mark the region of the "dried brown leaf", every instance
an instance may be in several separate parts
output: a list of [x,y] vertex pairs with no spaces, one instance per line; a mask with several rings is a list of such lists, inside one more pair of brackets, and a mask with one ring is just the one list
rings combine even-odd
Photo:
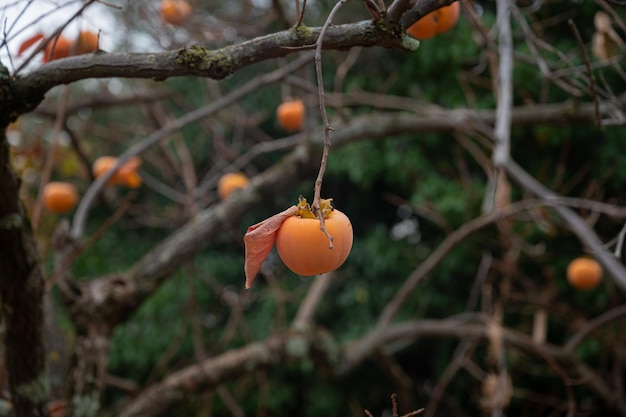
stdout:
[[263,262],[267,257],[273,246],[276,238],[276,233],[286,218],[297,215],[298,207],[294,205],[280,213],[274,215],[269,218],[249,227],[244,237],[245,251],[245,262],[244,269],[246,278],[245,285],[246,289],[250,288]]
[[40,33],[37,33],[24,41],[20,46],[18,52],[17,56],[19,57],[20,56],[27,50],[36,43],[43,39],[44,35]]

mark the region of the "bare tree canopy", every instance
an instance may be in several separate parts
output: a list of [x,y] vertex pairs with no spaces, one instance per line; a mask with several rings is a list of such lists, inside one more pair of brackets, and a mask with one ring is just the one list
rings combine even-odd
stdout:
[[161,0],[138,2],[12,0],[0,6],[3,28],[0,38],[0,295],[3,340],[0,367],[0,416],[60,416],[255,415],[454,416],[477,415],[626,415],[626,272],[622,260],[626,228],[626,176],[624,39],[626,10],[619,1],[561,2],[494,0],[235,1]]

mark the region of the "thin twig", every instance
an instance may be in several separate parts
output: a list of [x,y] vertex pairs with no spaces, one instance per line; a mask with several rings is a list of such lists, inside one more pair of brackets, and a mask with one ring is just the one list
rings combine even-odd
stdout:
[[447,387],[454,377],[461,370],[471,357],[477,346],[477,344],[473,341],[463,340],[456,350],[453,358],[449,363],[441,375],[432,391],[427,407],[428,411],[426,412],[424,417],[431,417],[435,416],[436,411],[445,391]]
[[583,340],[587,336],[593,331],[606,323],[621,317],[626,316],[626,305],[621,305],[605,312],[597,317],[589,321],[576,333],[568,340],[564,346],[564,349],[569,352],[572,352]]
[[237,89],[205,106],[188,113],[159,129],[130,147],[120,155],[115,166],[94,181],[84,195],[75,213],[71,231],[72,236],[77,240],[81,238],[84,232],[88,211],[99,192],[105,185],[109,178],[113,176],[117,170],[133,156],[140,154],[155,144],[167,138],[173,133],[188,125],[223,109],[227,106],[241,99],[250,93],[258,91],[259,87],[276,82],[282,79],[288,74],[304,65],[310,61],[310,55],[304,54],[303,56],[289,65],[278,70],[256,78],[243,85]]
[[56,117],[51,136],[50,144],[47,150],[38,190],[38,195],[32,211],[31,222],[33,229],[37,230],[43,207],[43,192],[44,188],[49,181],[52,171],[56,154],[60,133],[65,123],[67,105],[69,98],[69,86],[65,85],[62,89],[59,98]]
[[480,262],[476,273],[476,277],[470,291],[466,305],[466,311],[472,311],[477,307],[479,299],[480,291],[487,278],[489,272],[492,266],[493,260],[492,254],[488,251],[483,251]]
[[365,5],[372,18],[374,22],[377,22],[384,17],[384,10],[380,8],[380,5],[378,4],[373,0],[364,0]]
[[621,7],[626,7],[626,2],[622,2],[617,0],[605,0],[609,3],[616,6]]
[[573,20],[568,18],[568,23],[573,33],[578,45],[587,71],[590,84],[590,88],[592,97],[594,104],[596,125],[601,127],[601,120],[599,106],[599,101],[597,95],[595,83],[593,75],[590,64],[589,57],[586,50],[580,34]]
[[411,417],[420,414],[425,410],[424,408],[420,408],[420,409],[415,410],[405,414],[402,416],[400,417]]
[[292,324],[292,328],[298,330],[306,330],[310,325],[317,308],[322,300],[333,279],[333,272],[329,272],[321,275],[313,281],[304,299],[301,303]]
[[50,290],[56,281],[73,263],[82,253],[100,239],[108,229],[120,219],[130,206],[133,194],[129,193],[123,202],[109,218],[99,226],[97,230],[90,236],[89,240],[65,257],[50,275],[46,281],[46,290]]
[[622,250],[624,242],[624,240],[626,237],[626,222],[618,234],[618,238],[614,254],[618,259],[622,259]]
[[399,21],[403,14],[411,8],[412,4],[411,0],[394,0],[388,8],[386,12],[386,16],[389,22],[394,23]]
[[499,58],[498,77],[498,81],[496,117],[494,130],[495,148],[493,152],[493,162],[495,167],[498,168],[505,164],[509,158],[510,150],[511,109],[513,102],[513,85],[512,81],[513,73],[513,44],[510,17],[512,2],[509,0],[497,0],[498,51]]
[[[568,207],[564,206],[556,205],[555,210],[567,224],[572,232],[574,232],[580,241],[587,246],[600,263],[604,266],[613,277],[616,283],[624,290],[626,290],[626,270],[622,264],[618,262],[614,255],[605,249],[602,242],[597,235],[581,217]],[[523,187],[548,202],[559,199],[558,195],[538,181],[513,160],[511,158],[505,166],[508,174],[518,182]]]
[[306,7],[306,0],[302,0],[302,7],[300,11],[299,0],[295,0],[296,4],[297,21],[296,22],[295,27],[298,28],[302,23]]
[[398,414],[397,397],[395,393],[394,392],[391,396],[392,406],[392,417],[398,417]]
[[317,215],[320,220],[320,230],[325,233],[329,241],[329,247],[333,249],[333,239],[324,226],[324,219],[319,207],[320,201],[321,189],[323,178],[326,168],[331,145],[329,132],[333,130],[329,123],[328,117],[325,104],[325,92],[324,87],[321,61],[322,55],[323,40],[326,32],[330,26],[335,15],[342,6],[346,4],[349,0],[340,0],[333,8],[329,14],[326,21],[321,29],[319,37],[316,43],[315,56],[315,63],[318,86],[319,102],[320,110],[324,127],[324,136],[323,151],[319,171],[314,188],[314,198],[311,207],[312,211]]
[[[385,307],[379,317],[376,328],[381,329],[387,326],[420,281],[437,266],[456,245],[475,232],[495,222],[538,207],[545,206],[555,207],[555,210],[567,211],[573,213],[570,208],[566,207],[564,201],[557,198],[546,197],[545,193],[540,195],[544,199],[533,200],[529,199],[513,203],[501,209],[476,218],[467,222],[446,237],[441,243],[409,276]],[[514,167],[512,176],[516,178],[520,175]],[[596,241],[598,238],[591,231]],[[598,244],[589,247],[597,248]],[[582,234],[576,231],[580,238]],[[621,278],[616,281],[621,284]],[[587,239],[581,239],[584,243]],[[585,223],[581,218],[580,222]],[[517,166],[514,162],[510,163]]]
[[53,42],[53,46],[52,44],[50,50],[51,55],[57,41],[63,31],[70,23],[81,15],[84,11],[84,10],[97,0],[89,0],[76,12],[47,39],[43,42],[40,43],[37,47],[25,61],[15,71],[14,75],[18,74],[33,58],[51,42]]

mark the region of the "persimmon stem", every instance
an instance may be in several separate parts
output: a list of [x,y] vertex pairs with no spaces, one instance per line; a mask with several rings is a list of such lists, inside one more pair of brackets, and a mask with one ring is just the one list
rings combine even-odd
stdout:
[[333,239],[325,228],[323,216],[320,209],[321,188],[331,146],[330,137],[330,132],[333,130],[329,123],[325,105],[325,94],[321,62],[323,42],[323,39],[335,15],[342,6],[346,4],[349,0],[342,0],[337,2],[329,14],[321,30],[316,43],[315,54],[315,63],[318,86],[319,104],[322,120],[324,127],[324,137],[322,157],[318,174],[314,187],[314,198],[311,207],[312,211],[320,220],[320,229],[325,233],[329,240],[329,247],[333,249]]

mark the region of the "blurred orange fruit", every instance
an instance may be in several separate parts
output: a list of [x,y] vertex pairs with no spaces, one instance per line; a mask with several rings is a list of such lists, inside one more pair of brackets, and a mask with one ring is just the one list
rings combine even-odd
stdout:
[[280,127],[287,132],[295,132],[301,130],[304,122],[304,116],[305,108],[303,102],[299,98],[294,100],[289,100],[282,103],[278,106],[276,114],[277,120]]
[[249,180],[244,174],[238,173],[227,173],[222,176],[219,181],[217,189],[219,197],[223,200],[227,198],[236,189],[244,188],[248,184]]
[[62,214],[71,211],[76,205],[79,199],[77,190],[75,186],[66,182],[48,182],[43,189],[43,204],[46,209],[54,213]]
[[[142,182],[141,178],[136,171],[142,163],[141,159],[137,156],[133,156],[114,173],[112,177],[108,180],[107,184],[112,185],[124,185],[130,188],[138,188]],[[98,158],[97,158],[93,165],[92,170],[95,178],[97,178],[103,175],[114,167],[117,163],[117,158],[110,156],[103,156]]]
[[192,12],[192,8],[190,4],[185,0],[162,0],[161,5],[161,17],[164,22],[174,25],[181,25],[190,16]]
[[575,288],[582,290],[589,290],[594,288],[601,282],[603,274],[602,268],[596,260],[585,257],[580,257],[571,261],[568,266],[566,272],[568,282]]
[[72,48],[72,42],[64,36],[57,36],[59,37],[50,40],[46,45],[44,49],[44,54],[43,59],[44,63],[55,60],[67,57],[69,56]]
[[93,52],[98,50],[98,34],[90,31],[81,31],[76,41],[74,54],[79,55]]
[[445,33],[455,26],[459,18],[460,12],[460,5],[458,1],[427,14],[412,25],[407,29],[407,33],[414,38],[421,40],[425,40],[433,37],[438,34]]

